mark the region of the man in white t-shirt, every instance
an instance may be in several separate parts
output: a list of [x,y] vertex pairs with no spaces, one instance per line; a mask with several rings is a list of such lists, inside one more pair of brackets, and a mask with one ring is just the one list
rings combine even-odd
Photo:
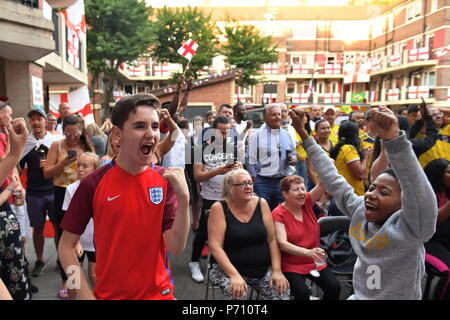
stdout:
[[230,127],[230,120],[223,116],[219,116],[214,120],[211,132],[213,136],[212,142],[206,143],[196,149],[194,156],[194,176],[196,181],[202,183],[201,195],[203,198],[199,226],[194,239],[190,265],[189,266],[193,280],[197,282],[203,282],[204,278],[199,265],[202,249],[208,237],[207,232],[207,216],[210,208],[214,202],[221,199],[222,188],[224,175],[238,166],[237,159],[237,149],[236,144],[231,143],[227,143],[227,133]]

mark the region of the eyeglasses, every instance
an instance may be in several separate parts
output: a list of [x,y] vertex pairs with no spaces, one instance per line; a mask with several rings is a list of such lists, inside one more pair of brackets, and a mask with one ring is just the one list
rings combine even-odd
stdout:
[[79,137],[82,135],[79,133],[64,133],[65,137],[69,138],[71,136],[75,138]]
[[55,119],[48,119],[49,122],[57,122],[57,120]]
[[253,182],[247,182],[243,183],[237,184],[232,184],[232,186],[240,187],[247,186],[247,185],[252,187],[254,184]]

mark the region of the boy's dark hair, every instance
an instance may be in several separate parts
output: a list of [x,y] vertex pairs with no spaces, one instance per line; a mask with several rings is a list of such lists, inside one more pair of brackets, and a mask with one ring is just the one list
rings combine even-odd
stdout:
[[213,128],[217,128],[217,125],[220,124],[229,124],[230,122],[228,118],[224,116],[220,116],[216,117],[214,121],[212,126]]
[[414,105],[410,106],[407,108],[408,112],[407,110],[408,115],[412,113],[419,112],[419,107],[417,105]]
[[80,138],[80,140],[83,144],[86,150],[85,151],[91,152],[95,152],[93,145],[92,145],[87,137],[83,119],[79,116],[76,114],[71,114],[63,118],[62,124],[63,132],[66,127],[66,126],[73,125],[79,126],[82,132]]
[[152,94],[148,93],[139,93],[137,94],[123,97],[123,98],[116,102],[111,113],[111,118],[112,124],[122,129],[124,122],[128,119],[131,112],[135,112],[136,106],[148,106],[153,108],[157,110],[159,117],[160,102],[158,98]]
[[385,173],[391,176],[397,181],[398,181],[398,179],[396,175],[394,170],[392,168],[388,168],[384,170],[380,173],[380,175]]
[[222,109],[223,108],[228,108],[233,109],[231,105],[227,104],[224,104],[220,105],[220,106],[218,110],[219,114]]

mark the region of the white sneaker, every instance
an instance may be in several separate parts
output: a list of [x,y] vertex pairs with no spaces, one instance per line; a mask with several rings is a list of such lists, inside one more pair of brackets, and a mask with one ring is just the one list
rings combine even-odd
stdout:
[[197,282],[202,282],[204,281],[204,277],[201,271],[200,267],[199,262],[190,262],[189,265],[190,270],[192,279]]

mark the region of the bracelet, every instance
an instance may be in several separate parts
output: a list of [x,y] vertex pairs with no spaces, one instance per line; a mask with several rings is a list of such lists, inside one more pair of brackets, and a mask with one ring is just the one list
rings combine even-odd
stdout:
[[10,186],[8,186],[7,189],[8,190],[12,193],[14,193],[14,189]]

